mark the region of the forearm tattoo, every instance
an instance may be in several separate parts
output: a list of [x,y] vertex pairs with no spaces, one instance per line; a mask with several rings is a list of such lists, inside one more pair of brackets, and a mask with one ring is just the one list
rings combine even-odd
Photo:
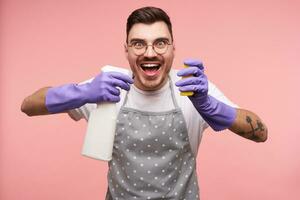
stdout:
[[257,126],[258,127],[254,128],[254,123],[250,116],[246,116],[246,121],[250,126],[251,130],[247,132],[243,131],[240,131],[238,134],[245,137],[249,139],[255,140],[259,140],[260,138],[260,133],[263,131],[265,131],[265,128],[262,122],[258,120],[256,120],[256,124]]

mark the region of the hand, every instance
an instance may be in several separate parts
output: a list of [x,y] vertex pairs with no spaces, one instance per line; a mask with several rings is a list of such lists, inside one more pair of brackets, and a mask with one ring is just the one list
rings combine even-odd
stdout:
[[194,97],[202,97],[204,100],[207,96],[208,90],[208,83],[206,75],[204,73],[204,69],[203,65],[201,61],[190,59],[184,60],[184,64],[190,66],[187,68],[185,68],[181,70],[176,74],[179,76],[192,76],[180,80],[180,81],[176,82],[175,85],[178,86],[180,91],[182,92],[186,92],[190,91],[194,92]]
[[68,84],[57,87],[53,87],[48,90],[45,99],[45,105],[49,113],[56,113],[72,109],[77,108],[87,103],[113,102],[117,102],[120,101],[120,91],[117,87],[122,89],[129,90],[130,86],[128,85],[133,83],[133,79],[127,75],[119,72],[102,72],[93,79],[90,83],[80,84]]
[[195,60],[190,59],[183,62],[190,67],[181,70],[176,74],[179,76],[187,76],[192,75],[192,77],[185,78],[175,83],[176,86],[178,86],[180,91],[193,91],[194,95],[189,97],[189,98],[198,112],[209,125],[216,131],[223,130],[230,127],[233,123],[236,117],[236,109],[216,99],[208,94],[208,81],[206,75],[203,73],[204,69],[202,62]]
[[80,87],[81,87],[83,92],[83,96],[86,100],[86,103],[113,102],[117,102],[120,101],[120,91],[117,87],[128,91],[130,88],[129,84],[133,84],[133,79],[129,77],[129,76],[119,72],[102,72],[93,79],[92,82],[85,84],[87,85],[79,86]]

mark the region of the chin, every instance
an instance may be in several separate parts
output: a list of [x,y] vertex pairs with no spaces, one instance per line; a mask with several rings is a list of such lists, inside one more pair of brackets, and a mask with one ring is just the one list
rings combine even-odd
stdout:
[[164,84],[164,80],[161,78],[154,80],[143,80],[141,85],[143,88],[143,90],[150,91],[157,90],[161,88],[161,86],[162,88]]

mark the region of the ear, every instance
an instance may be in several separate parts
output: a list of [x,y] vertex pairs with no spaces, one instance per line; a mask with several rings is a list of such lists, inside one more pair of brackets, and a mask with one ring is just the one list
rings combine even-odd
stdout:
[[175,43],[173,40],[173,46],[172,44],[173,51],[174,56],[176,51]]
[[127,59],[128,61],[128,47],[126,43],[124,43],[124,50],[125,56]]

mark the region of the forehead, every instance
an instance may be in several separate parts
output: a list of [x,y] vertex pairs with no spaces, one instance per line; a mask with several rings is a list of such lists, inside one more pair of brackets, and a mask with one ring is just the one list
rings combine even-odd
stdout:
[[158,38],[164,37],[165,38],[169,38],[169,40],[171,40],[171,36],[166,23],[161,21],[150,24],[139,23],[135,24],[134,24],[129,32],[128,37],[128,41],[129,41],[134,38],[135,39],[142,39],[146,41],[153,41]]

